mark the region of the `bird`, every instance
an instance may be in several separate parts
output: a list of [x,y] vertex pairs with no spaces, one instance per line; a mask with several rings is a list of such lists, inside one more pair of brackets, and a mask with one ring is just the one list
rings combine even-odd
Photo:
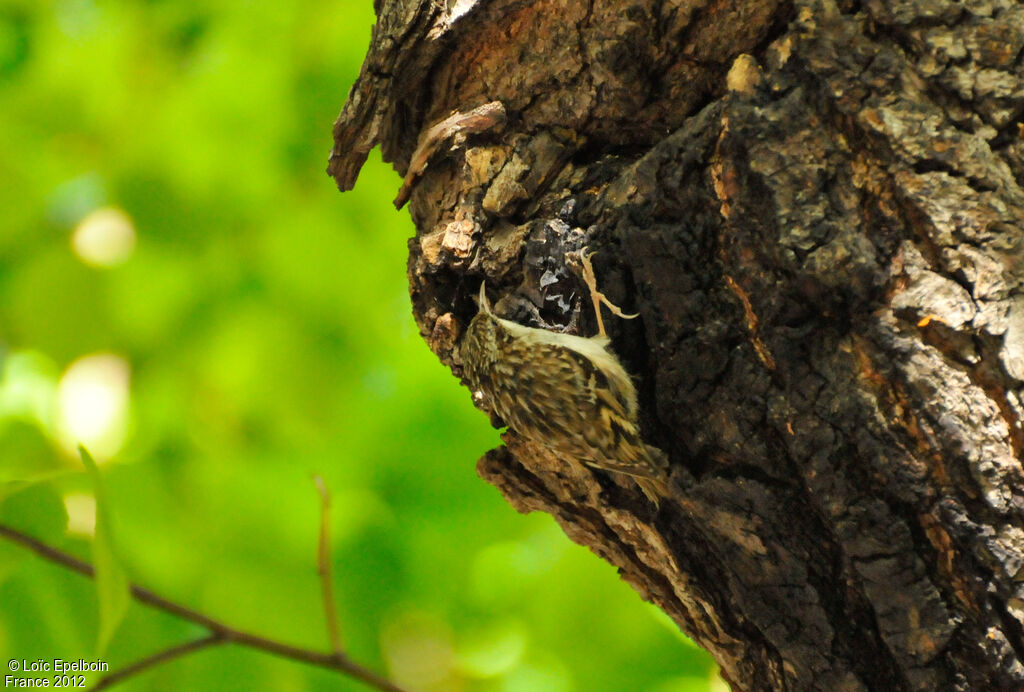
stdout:
[[631,476],[655,507],[667,493],[668,467],[663,452],[644,443],[639,432],[637,391],[630,376],[611,349],[600,312],[602,303],[620,317],[630,318],[598,291],[591,261],[592,254],[584,247],[573,259],[580,263],[597,315],[599,333],[591,338],[525,326],[495,315],[486,296],[486,282],[481,282],[478,299],[479,309],[468,325],[460,349],[466,381],[474,392],[482,392],[509,428],[523,437],[544,446],[560,457],[572,459],[594,468]]

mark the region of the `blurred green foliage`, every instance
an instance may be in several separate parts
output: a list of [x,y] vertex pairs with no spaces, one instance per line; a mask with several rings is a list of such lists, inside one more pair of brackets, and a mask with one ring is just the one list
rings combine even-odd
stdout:
[[[95,424],[116,430],[101,468],[118,556],[133,581],[245,630],[319,650],[328,647],[315,564],[319,507],[311,475],[319,472],[333,491],[333,551],[343,636],[353,657],[416,689],[532,691],[609,690],[702,691],[712,685],[711,662],[617,577],[613,568],[567,540],[548,516],[519,516],[474,473],[474,461],[499,439],[467,394],[422,344],[411,318],[404,271],[409,220],[389,205],[401,181],[372,156],[355,192],[340,196],[324,172],[332,123],[362,60],[373,19],[370,0],[272,2],[201,1],[0,0],[0,509],[2,520],[84,558],[90,556],[93,486],[74,454],[75,432]],[[95,584],[0,541],[0,658],[93,658],[98,626]],[[277,690],[364,689],[331,673],[236,647],[220,647],[172,662],[132,680],[123,689]],[[195,627],[132,603],[104,656],[113,669],[201,633]],[[123,210],[136,234],[134,249],[101,268],[83,261],[70,239],[96,209]],[[68,368],[78,361],[105,373],[108,389],[73,389]],[[123,419],[102,414],[117,407],[122,379],[128,399]]]

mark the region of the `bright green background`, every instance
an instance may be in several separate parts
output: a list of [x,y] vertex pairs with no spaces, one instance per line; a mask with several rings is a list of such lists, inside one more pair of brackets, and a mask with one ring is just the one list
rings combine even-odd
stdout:
[[[333,550],[340,615],[346,644],[356,659],[422,690],[658,690],[710,690],[711,664],[602,562],[565,538],[549,516],[519,516],[473,472],[475,460],[499,440],[466,392],[421,342],[411,318],[404,271],[409,219],[390,205],[401,180],[373,155],[355,191],[341,196],[324,173],[332,122],[358,70],[373,20],[370,0],[274,2],[123,2],[0,0],[0,488],[2,520],[88,559],[89,539],[67,533],[63,499],[68,492],[93,492],[87,474],[55,441],[52,414],[54,384],[73,360],[97,352],[117,353],[131,365],[130,426],[126,446],[102,468],[119,555],[133,581],[239,627],[309,648],[327,647],[315,562],[319,502],[310,476],[320,472],[334,492]],[[0,542],[0,660],[95,657],[98,609],[93,583]],[[241,648],[224,646],[152,670],[120,689],[229,690],[365,689],[334,674]],[[77,259],[70,246],[71,231],[86,213],[106,205],[125,209],[138,229],[138,245],[127,262],[111,269],[93,269]],[[104,657],[115,668],[202,631],[133,603]],[[9,482],[63,469],[57,478],[26,485]]]

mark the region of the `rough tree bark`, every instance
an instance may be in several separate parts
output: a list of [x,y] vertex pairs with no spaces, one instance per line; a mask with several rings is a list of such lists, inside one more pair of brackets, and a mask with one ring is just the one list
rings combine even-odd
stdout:
[[551,512],[570,536],[619,567],[622,576],[713,654],[734,689],[857,690],[1024,689],[1024,492],[1022,482],[1024,339],[1024,6],[1011,0],[450,0],[377,0],[378,19],[366,62],[337,123],[329,172],[348,190],[373,144],[404,176],[418,235],[410,242],[409,275],[416,319],[429,346],[459,376],[459,334],[477,310],[470,297],[485,278],[502,314],[530,325],[593,334],[594,323],[563,253],[588,243],[605,293],[641,319],[609,321],[614,348],[638,382],[645,439],[670,455],[676,489],[656,512],[631,482],[558,459],[511,433],[477,467],[518,510]]

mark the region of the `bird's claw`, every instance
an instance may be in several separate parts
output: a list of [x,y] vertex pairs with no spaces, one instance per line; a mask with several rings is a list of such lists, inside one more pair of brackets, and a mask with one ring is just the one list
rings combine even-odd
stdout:
[[597,321],[599,333],[602,337],[606,335],[600,308],[602,302],[614,314],[625,319],[634,319],[640,314],[628,314],[608,299],[602,292],[598,290],[596,277],[591,260],[597,251],[588,251],[588,247],[583,247],[578,251],[567,254],[570,263],[577,264],[581,275],[589,290],[593,304]]

